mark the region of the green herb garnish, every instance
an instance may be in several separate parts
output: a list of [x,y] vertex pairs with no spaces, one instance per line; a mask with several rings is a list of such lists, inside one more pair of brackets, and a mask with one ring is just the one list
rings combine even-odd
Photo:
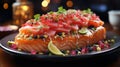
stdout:
[[35,16],[34,14],[34,18],[36,21],[40,19],[40,14],[36,14]]
[[47,13],[49,14],[53,14],[55,12],[51,11],[49,12]]
[[61,5],[58,9],[57,13],[65,13],[66,12],[66,8],[65,10]]
[[89,7],[88,9],[84,10],[83,9],[83,13],[87,13],[92,14],[93,13]]
[[33,39],[32,36],[28,36],[30,37],[27,39],[32,40]]
[[40,29],[44,27],[43,26],[39,26],[36,28]]
[[10,45],[16,43],[13,41],[9,41],[6,43]]

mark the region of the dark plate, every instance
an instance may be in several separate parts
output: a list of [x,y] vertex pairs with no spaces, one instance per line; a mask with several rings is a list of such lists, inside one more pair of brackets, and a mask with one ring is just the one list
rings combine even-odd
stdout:
[[2,39],[1,39],[0,43],[0,47],[6,52],[12,55],[26,58],[33,59],[41,60],[46,61],[58,61],[67,60],[65,61],[70,60],[68,61],[72,60],[76,60],[85,58],[89,58],[98,56],[109,55],[112,53],[115,53],[117,50],[118,52],[118,50],[120,46],[120,36],[119,36],[112,32],[107,32],[107,34],[106,34],[108,39],[111,38],[115,39],[116,43],[115,41],[115,44],[110,47],[111,48],[106,50],[95,52],[93,52],[81,55],[73,56],[58,56],[54,55],[50,56],[46,55],[42,55],[38,54],[34,55],[30,54],[31,53],[22,52],[15,50],[11,49],[7,44],[7,41],[12,40],[13,40],[15,36],[17,33],[11,34],[7,36]]

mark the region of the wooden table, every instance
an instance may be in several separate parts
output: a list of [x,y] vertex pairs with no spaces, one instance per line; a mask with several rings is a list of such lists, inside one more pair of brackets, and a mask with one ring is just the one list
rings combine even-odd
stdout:
[[[33,62],[29,60],[27,61],[23,59],[19,58],[17,58],[7,53],[0,48],[0,67],[25,67],[23,66],[28,67],[34,67],[32,66],[36,67],[40,67],[41,65],[50,66],[51,67],[50,64],[50,62],[45,62],[43,65],[40,61],[40,63],[36,63],[34,60]],[[93,66],[96,65],[95,67],[97,67],[99,67],[99,65],[103,65],[101,66],[104,67],[120,67],[120,53],[118,54],[116,55],[118,56],[113,56],[112,58],[114,59],[111,60],[107,59],[109,60],[104,60],[104,59],[101,61],[106,62],[111,62],[109,63],[101,63],[103,62],[99,63],[98,64],[98,66],[96,64],[97,63],[92,61],[93,65]],[[112,31],[120,35],[120,30],[113,30],[110,24],[108,23],[107,22],[104,26],[106,27],[107,31]],[[68,63],[66,64],[75,66],[76,65],[74,61],[73,63]],[[54,63],[55,64],[59,64],[56,66],[60,66],[61,65],[62,67],[62,63],[56,63],[58,62]],[[81,66],[80,63],[82,62],[76,62],[78,63],[76,64]],[[64,64],[65,66],[65,63]]]

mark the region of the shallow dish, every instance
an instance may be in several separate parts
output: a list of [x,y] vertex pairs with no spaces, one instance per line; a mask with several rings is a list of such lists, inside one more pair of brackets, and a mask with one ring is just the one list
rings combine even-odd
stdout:
[[62,56],[50,55],[52,56],[47,55],[43,55],[39,54],[33,55],[30,53],[28,53],[24,52],[11,49],[8,45],[7,42],[11,40],[14,40],[14,38],[17,34],[18,33],[11,34],[7,36],[2,39],[1,39],[0,43],[0,47],[6,52],[13,55],[17,56],[31,59],[35,59],[40,60],[38,59],[46,61],[46,60],[49,61],[47,60],[52,61],[50,60],[55,61],[67,60],[65,61],[70,60],[76,60],[84,58],[88,58],[96,56],[107,55],[113,53],[115,53],[117,50],[118,52],[118,50],[120,47],[120,36],[119,36],[112,32],[107,32],[106,36],[107,34],[107,39],[112,39],[110,38],[115,39],[115,43],[112,45],[111,46],[109,49],[104,50],[95,52],[87,53],[82,55],[70,56],[71,55],[66,56]]
[[0,26],[0,38],[2,38],[6,36],[7,35],[14,33],[18,30],[18,26],[14,25],[3,25],[5,26]]

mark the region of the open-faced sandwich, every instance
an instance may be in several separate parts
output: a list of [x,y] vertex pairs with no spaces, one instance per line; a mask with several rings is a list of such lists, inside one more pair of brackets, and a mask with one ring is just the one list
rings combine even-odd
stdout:
[[49,12],[46,14],[41,15],[37,14],[34,16],[36,18],[28,20],[27,22],[23,24],[21,28],[20,27],[19,32],[15,38],[14,43],[18,49],[29,52],[33,51],[41,53],[45,53],[49,51],[50,44],[54,45],[54,47],[57,47],[60,51],[65,50],[73,50],[79,48],[83,48],[88,46],[92,46],[94,44],[99,42],[100,41],[104,40],[106,37],[106,30],[103,26],[104,22],[94,13],[89,9],[85,10],[78,10],[72,9],[66,10],[61,7],[59,7],[57,12]]

